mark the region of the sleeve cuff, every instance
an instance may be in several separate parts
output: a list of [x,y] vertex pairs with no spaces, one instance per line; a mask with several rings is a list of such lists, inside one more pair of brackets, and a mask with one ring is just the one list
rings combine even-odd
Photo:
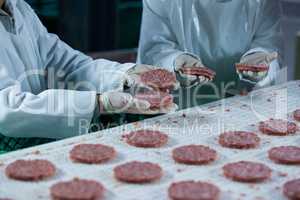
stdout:
[[266,53],[270,52],[266,49],[261,47],[259,47],[251,49],[245,53],[242,57],[243,58],[249,55],[260,52]]
[[195,58],[196,59],[200,61],[202,60],[196,55],[188,52],[178,51],[177,51],[171,54],[167,57],[161,62],[161,66],[164,66],[162,67],[166,68],[170,71],[174,72],[175,70],[175,66],[176,60],[179,56],[184,55],[188,55]]

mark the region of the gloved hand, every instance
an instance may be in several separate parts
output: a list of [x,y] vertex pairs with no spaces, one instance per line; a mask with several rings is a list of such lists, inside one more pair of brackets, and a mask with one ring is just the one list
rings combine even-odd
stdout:
[[261,86],[261,87],[269,84],[273,81],[275,77],[274,73],[274,69],[271,69],[271,63],[278,58],[278,54],[277,52],[269,53],[262,52],[258,52],[256,53],[250,54],[242,58],[239,64],[251,66],[262,67],[269,67],[269,69],[267,70],[258,70],[259,72],[246,71],[238,72],[241,79],[256,83]]
[[146,101],[142,100],[135,99],[131,94],[119,92],[107,92],[98,96],[98,100],[100,109],[100,113],[123,113],[138,114],[142,114],[146,112],[150,109],[150,103]]
[[183,54],[179,56],[178,56],[175,61],[175,72],[177,72],[179,81],[183,87],[192,87],[199,84],[203,84],[208,82],[211,81],[207,78],[203,76],[197,77],[199,76],[192,75],[188,75],[181,72],[181,69],[187,67],[197,67],[201,68],[204,67],[204,66],[200,60],[188,54]]
[[[158,69],[160,69],[161,68],[149,65],[137,64],[137,65],[130,69],[127,73],[127,75],[125,79],[125,86],[126,84],[129,88],[140,91],[145,90],[151,91],[154,89],[147,85],[146,85],[142,82],[140,77],[141,75],[142,74],[146,72]],[[179,87],[179,83],[177,81],[172,88],[176,91]],[[132,93],[134,93],[133,91]]]

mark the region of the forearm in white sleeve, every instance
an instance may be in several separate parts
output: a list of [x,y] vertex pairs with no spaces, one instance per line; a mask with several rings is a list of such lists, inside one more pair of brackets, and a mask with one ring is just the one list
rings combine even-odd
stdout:
[[[280,0],[267,0],[262,2],[261,1],[261,6],[258,13],[256,17],[257,18],[255,27],[254,32],[253,40],[249,49],[242,57],[258,52],[262,52],[267,53],[278,52],[279,58],[282,57],[283,51],[282,29],[281,24],[281,13],[282,13],[280,4]],[[271,64],[275,65],[277,62],[279,69],[279,59]]]
[[62,41],[55,35],[47,33],[45,35],[41,35],[39,40],[41,48],[40,52],[48,72],[48,80],[52,80],[53,85],[49,87],[57,89],[60,88],[59,84],[65,83],[66,89],[82,90],[87,91],[96,91],[97,93],[101,93],[113,90],[122,90],[125,80],[126,72],[135,65],[134,63],[122,64],[102,59],[94,60],[91,58],[78,51],[74,50]]
[[3,88],[0,92],[0,106],[1,110],[0,115],[0,133],[9,137],[19,137],[26,138],[33,137],[58,139],[70,137],[88,133],[88,131],[94,112],[96,105],[96,92],[82,92],[67,90],[47,90],[37,95],[21,91],[18,85]]
[[174,70],[174,62],[176,58],[180,55],[185,53],[179,49],[177,41],[175,36],[172,30],[168,24],[167,16],[163,13],[156,13],[149,7],[148,1],[144,0],[144,6],[142,24],[140,40],[138,52],[138,62],[142,64],[146,64],[160,66],[172,71]]
[[98,60],[93,60],[91,57],[87,56],[80,52],[75,50],[59,39],[57,35],[49,33],[47,30],[42,24],[32,9],[28,5],[28,12],[31,12],[31,21],[35,31],[40,56],[45,69],[47,70],[49,83],[53,83],[47,86],[52,89],[62,89],[62,84],[65,89],[69,89],[91,91],[97,91],[99,94],[110,90],[120,90],[123,86],[126,73],[129,69],[135,65],[131,63],[127,64],[122,64],[102,59]]

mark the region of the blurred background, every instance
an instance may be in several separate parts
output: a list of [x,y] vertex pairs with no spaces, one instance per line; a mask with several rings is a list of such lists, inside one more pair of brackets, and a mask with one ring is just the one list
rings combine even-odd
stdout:
[[[58,34],[60,38],[76,49],[80,50],[96,58],[105,58],[121,62],[134,62],[136,57],[136,49],[138,45],[142,11],[142,0],[26,0],[35,10],[43,22],[50,32]],[[281,0],[283,11],[283,25],[285,53],[285,63],[288,67],[288,80],[300,79],[300,0]]]

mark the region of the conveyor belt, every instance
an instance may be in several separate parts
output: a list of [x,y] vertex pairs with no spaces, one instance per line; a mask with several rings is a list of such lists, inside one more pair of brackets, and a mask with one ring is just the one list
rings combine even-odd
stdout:
[[[202,180],[211,182],[219,186],[222,191],[221,200],[284,200],[281,190],[283,183],[291,179],[300,178],[300,166],[286,166],[275,164],[267,159],[267,152],[271,147],[283,145],[300,145],[300,133],[294,136],[280,137],[273,137],[259,134],[262,140],[260,148],[253,150],[245,150],[241,151],[222,148],[217,141],[218,135],[225,130],[242,130],[258,132],[257,123],[268,118],[285,118],[289,112],[288,118],[292,121],[291,114],[295,109],[300,108],[300,80],[282,85],[254,92],[246,97],[235,97],[194,108],[136,123],[62,141],[0,156],[0,198],[5,197],[17,200],[38,200],[49,199],[49,186],[61,180],[69,180],[75,177],[97,180],[104,184],[107,190],[105,200],[167,200],[167,188],[172,182],[182,180]],[[56,176],[48,180],[35,183],[26,183],[7,179],[4,173],[5,165],[20,158],[25,159],[41,158],[51,160],[59,169]],[[113,178],[112,170],[115,166],[133,160],[151,161],[160,164],[165,172],[162,180],[152,184],[138,185],[120,183]],[[236,183],[226,179],[222,174],[222,166],[226,163],[241,160],[246,160],[262,162],[274,170],[271,180],[260,184],[248,184]],[[101,165],[92,165],[74,164],[69,160],[68,153],[73,146],[80,143],[101,143],[114,146],[119,154],[115,160]],[[207,166],[189,166],[177,164],[171,159],[171,149],[186,144],[201,144],[208,145],[218,151],[219,157],[217,161]],[[158,149],[140,149],[129,146],[121,140],[121,134],[141,128],[149,128],[161,130],[169,134],[170,140],[166,147]]]

